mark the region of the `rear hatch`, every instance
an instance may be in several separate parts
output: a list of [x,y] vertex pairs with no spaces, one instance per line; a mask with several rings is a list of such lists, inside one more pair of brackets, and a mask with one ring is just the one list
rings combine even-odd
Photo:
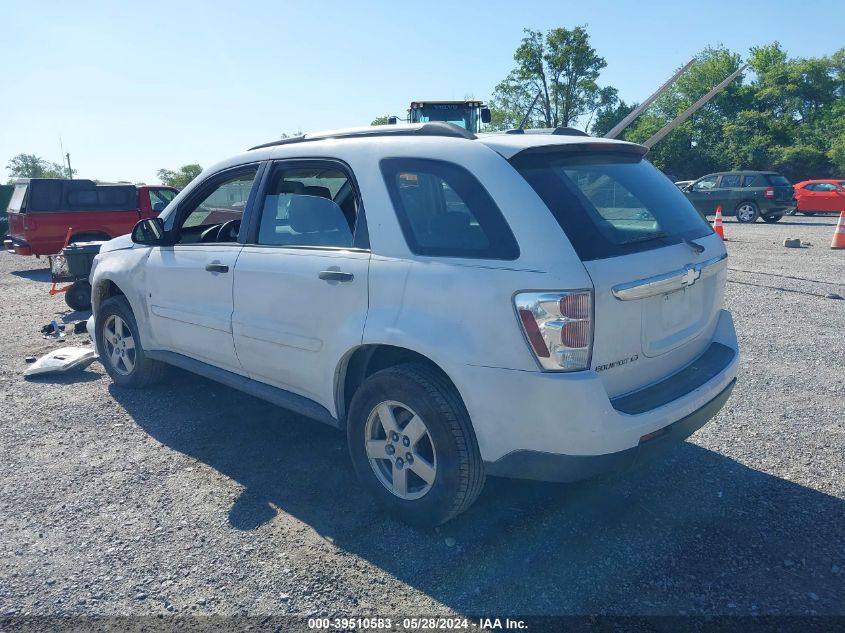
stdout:
[[766,179],[768,183],[774,190],[774,200],[788,204],[793,204],[794,189],[788,179],[781,175],[777,174],[766,174]]
[[634,391],[674,373],[703,353],[709,345],[723,301],[726,267],[724,245],[679,189],[642,157],[645,149],[636,145],[584,146],[562,145],[533,148],[520,153],[509,160],[542,198],[575,248],[594,284],[594,331],[591,368],[599,374],[610,397]]

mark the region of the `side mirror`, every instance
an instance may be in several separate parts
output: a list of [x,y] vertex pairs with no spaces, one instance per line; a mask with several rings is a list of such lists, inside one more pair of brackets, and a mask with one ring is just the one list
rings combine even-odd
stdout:
[[485,107],[481,109],[481,122],[486,124],[491,122],[491,113],[490,109]]
[[389,125],[393,125],[397,124],[397,117],[395,116],[389,116],[387,120],[387,122]]
[[163,221],[160,217],[154,217],[141,220],[136,224],[132,231],[131,236],[132,241],[137,244],[148,245],[152,246],[166,244],[166,234]]

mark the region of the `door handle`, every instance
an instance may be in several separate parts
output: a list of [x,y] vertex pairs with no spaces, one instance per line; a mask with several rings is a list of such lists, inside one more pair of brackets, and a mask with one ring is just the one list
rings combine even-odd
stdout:
[[210,263],[205,266],[205,270],[210,272],[217,273],[227,273],[229,269],[228,265],[223,264],[219,263]]
[[318,276],[322,280],[331,281],[348,282],[353,280],[354,276],[352,273],[333,270],[320,271]]

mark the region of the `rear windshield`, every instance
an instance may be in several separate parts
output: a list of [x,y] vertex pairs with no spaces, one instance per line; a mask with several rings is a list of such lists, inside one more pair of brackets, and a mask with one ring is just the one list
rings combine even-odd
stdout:
[[772,186],[791,186],[791,184],[784,176],[778,175],[767,175],[767,179]]
[[582,260],[601,259],[659,247],[709,235],[713,230],[677,187],[647,161],[636,155],[604,152],[584,153],[537,151],[527,150],[510,159],[513,165],[545,202]]

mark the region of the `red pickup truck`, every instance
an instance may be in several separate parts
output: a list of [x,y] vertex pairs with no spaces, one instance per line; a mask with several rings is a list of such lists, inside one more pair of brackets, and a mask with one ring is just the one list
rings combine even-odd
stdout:
[[173,187],[123,184],[101,184],[88,180],[34,179],[18,179],[8,206],[8,233],[4,239],[5,250],[22,255],[53,255],[60,252],[71,228],[71,242],[107,240],[130,232],[139,220],[158,215],[178,192]]

